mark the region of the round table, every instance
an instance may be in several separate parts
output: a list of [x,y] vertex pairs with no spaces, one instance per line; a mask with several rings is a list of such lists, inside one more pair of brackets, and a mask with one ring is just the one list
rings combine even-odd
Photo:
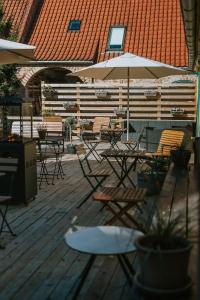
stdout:
[[143,233],[139,231],[132,229],[124,227],[118,226],[96,226],[94,227],[87,227],[72,233],[66,233],[64,237],[67,245],[71,248],[82,253],[89,254],[91,255],[89,260],[82,273],[80,282],[75,292],[73,299],[76,299],[87,276],[92,266],[97,255],[116,255],[130,285],[132,282],[129,272],[134,276],[135,272],[130,262],[126,256],[126,254],[134,252],[136,249],[134,242],[139,236],[143,235]]

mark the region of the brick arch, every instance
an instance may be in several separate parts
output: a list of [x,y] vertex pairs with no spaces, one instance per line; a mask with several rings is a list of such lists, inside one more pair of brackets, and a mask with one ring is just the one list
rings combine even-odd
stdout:
[[56,66],[46,67],[42,66],[42,67],[37,66],[29,67],[23,67],[18,70],[18,72],[17,76],[20,80],[23,86],[26,87],[30,81],[35,75],[43,70],[48,69],[57,68],[69,70],[69,71],[74,72],[79,70],[83,68],[84,67],[79,67],[69,66],[71,67],[58,66],[54,65]]

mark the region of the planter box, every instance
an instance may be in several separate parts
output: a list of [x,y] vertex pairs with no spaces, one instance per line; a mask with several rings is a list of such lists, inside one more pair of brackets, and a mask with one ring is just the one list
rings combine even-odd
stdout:
[[74,145],[72,144],[68,144],[67,147],[67,153],[70,154],[76,154],[76,149]]

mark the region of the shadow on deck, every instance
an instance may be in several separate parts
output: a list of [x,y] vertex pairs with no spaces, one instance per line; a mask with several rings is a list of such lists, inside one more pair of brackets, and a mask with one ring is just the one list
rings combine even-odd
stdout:
[[[64,160],[65,179],[56,181],[54,185],[45,185],[44,183],[35,200],[30,203],[27,207],[19,206],[10,208],[8,217],[17,235],[14,239],[6,235],[2,236],[6,245],[5,249],[0,251],[1,264],[0,267],[0,299],[3,300],[48,300],[54,300],[71,299],[79,275],[88,260],[88,256],[79,253],[68,248],[64,242],[63,237],[67,231],[76,229],[83,226],[89,226],[102,225],[107,217],[108,211],[100,211],[100,205],[90,199],[79,209],[75,208],[83,195],[87,193],[89,187],[80,170],[78,162],[74,155],[71,159]],[[115,257],[98,257],[92,270],[85,283],[78,299],[89,300],[89,299],[116,300],[143,299],[137,295],[134,288],[130,288],[118,263]],[[183,197],[185,200],[185,176],[176,182],[174,196],[173,200],[174,204],[173,208],[183,205]],[[189,195],[190,207],[196,207],[197,203],[197,198],[196,188],[193,182],[193,176],[191,172],[188,189]],[[170,181],[173,179],[169,173],[164,188],[167,192],[171,189]],[[196,263],[191,263],[192,278],[196,277]],[[192,259],[196,260],[196,251],[193,247],[194,254]],[[171,198],[167,197],[164,205],[170,205],[167,201]],[[166,193],[161,195],[162,199],[166,198]],[[152,202],[156,201],[155,197]]]

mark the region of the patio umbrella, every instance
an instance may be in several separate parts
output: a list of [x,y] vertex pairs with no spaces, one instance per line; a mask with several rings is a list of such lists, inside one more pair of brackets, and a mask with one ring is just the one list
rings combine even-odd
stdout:
[[0,64],[22,64],[28,61],[33,60],[34,60],[34,51],[35,47],[33,46],[28,45],[11,41],[0,39]]
[[174,75],[179,75],[188,74],[188,71],[155,61],[128,53],[124,54],[124,55],[96,64],[73,73],[73,75],[103,80],[108,80],[127,79],[127,141],[129,138],[129,91],[130,79],[156,79],[167,76]]

